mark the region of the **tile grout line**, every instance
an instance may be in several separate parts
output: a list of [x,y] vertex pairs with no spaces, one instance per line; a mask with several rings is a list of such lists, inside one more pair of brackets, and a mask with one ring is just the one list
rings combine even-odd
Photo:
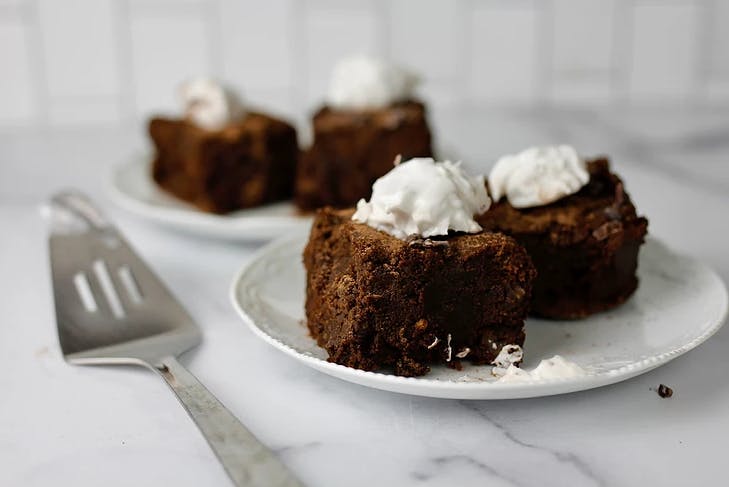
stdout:
[[[288,11],[287,20],[289,24],[289,51],[292,56],[292,68],[290,74],[291,77],[289,85],[292,100],[298,107],[298,111],[302,111],[305,104],[304,102],[307,97],[309,88],[309,82],[308,77],[309,73],[307,68],[309,64],[308,40],[304,33],[308,16],[309,5],[307,0],[298,1],[293,0]],[[305,118],[306,114],[302,112],[301,116]]]
[[460,83],[456,79],[456,86],[460,85],[460,94],[456,99],[454,103],[457,108],[463,106],[467,97],[471,97],[471,79],[473,75],[472,62],[474,51],[474,38],[472,16],[475,4],[473,0],[464,0],[459,3],[458,14],[458,23],[460,23],[462,35],[460,40],[461,46],[461,52],[458,58],[458,64],[463,72]]
[[629,78],[630,66],[633,60],[634,42],[634,18],[635,4],[634,0],[615,0],[615,19],[612,31],[612,37],[611,48],[613,52],[611,63],[612,64],[611,91],[612,104],[618,106],[624,106],[631,101],[629,86],[630,82]]
[[533,87],[536,106],[542,106],[551,105],[550,101],[554,90],[554,53],[555,45],[554,38],[555,8],[552,0],[546,0],[539,3],[538,7],[536,7],[538,35],[534,39],[540,44],[534,47],[537,58],[536,62],[534,82],[537,85]]
[[113,2],[116,14],[114,24],[114,37],[117,59],[119,90],[118,98],[122,123],[133,123],[136,118],[136,89],[131,30],[132,30],[129,0],[118,0]]
[[204,5],[204,26],[207,45],[207,60],[208,68],[213,75],[218,78],[222,78],[224,73],[224,62],[222,32],[222,19],[221,21],[222,9],[220,0],[212,0]]

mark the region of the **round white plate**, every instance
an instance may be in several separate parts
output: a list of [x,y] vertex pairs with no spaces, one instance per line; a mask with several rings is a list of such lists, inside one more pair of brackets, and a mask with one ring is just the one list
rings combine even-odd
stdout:
[[435,397],[465,399],[500,399],[545,396],[588,389],[622,381],[662,365],[702,343],[721,327],[727,312],[727,291],[721,279],[709,268],[693,259],[676,254],[654,239],[649,239],[641,250],[639,271],[640,285],[634,296],[618,309],[578,321],[550,321],[531,318],[527,319],[524,368],[530,370],[542,359],[558,354],[581,365],[589,374],[578,378],[533,381],[526,383],[500,383],[491,377],[491,366],[474,366],[465,362],[462,372],[436,365],[426,377],[406,378],[384,373],[368,372],[328,362],[326,353],[309,335],[304,323],[305,275],[301,255],[307,236],[302,233],[297,237],[274,242],[263,248],[238,275],[232,284],[231,295],[233,305],[257,336],[306,365],[333,376],[369,387],[402,393]]
[[114,168],[110,182],[110,193],[114,202],[123,208],[140,217],[176,230],[197,235],[229,240],[244,241],[254,241],[269,240],[296,231],[310,228],[311,217],[297,215],[297,210],[291,202],[282,202],[250,209],[241,210],[225,215],[218,215],[204,212],[185,202],[176,198],[161,190],[151,178],[149,157],[138,156]]

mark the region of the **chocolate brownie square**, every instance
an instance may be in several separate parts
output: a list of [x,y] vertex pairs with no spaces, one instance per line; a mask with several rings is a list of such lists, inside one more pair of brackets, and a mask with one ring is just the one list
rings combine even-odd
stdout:
[[423,103],[408,101],[393,104],[383,109],[361,110],[348,110],[325,107],[319,110],[313,118],[314,139],[311,148],[304,153],[298,169],[295,193],[295,202],[301,209],[310,210],[323,206],[344,207],[352,206],[361,198],[369,198],[374,181],[389,171],[396,156],[401,155],[403,160],[415,157],[432,157],[431,135],[426,118],[426,111]]
[[307,324],[311,334],[328,353],[331,362],[366,370],[392,369],[396,375],[416,376],[428,373],[431,364],[445,364],[458,367],[462,359],[477,364],[489,364],[506,345],[523,345],[524,328],[535,271],[525,250],[507,235],[486,232],[471,234],[458,233],[438,238],[403,240],[351,220],[352,210],[334,210],[327,207],[317,212],[304,257],[307,272],[306,299]]
[[225,213],[292,197],[298,149],[295,129],[287,123],[263,114],[249,113],[240,120],[229,124],[221,130],[207,130],[183,119],[153,118],[149,124],[149,132],[156,150],[152,171],[153,178],[163,189],[205,211],[217,213]]
[[638,284],[636,273],[639,249],[647,232],[647,220],[637,215],[636,210],[619,177],[612,173],[607,158],[588,161],[589,181],[579,192],[544,206],[516,209],[504,197],[476,220],[487,230],[502,232],[513,237],[526,248],[537,270],[532,296],[531,313],[545,317],[565,319],[582,318],[597,312],[610,309],[622,303],[632,295]]

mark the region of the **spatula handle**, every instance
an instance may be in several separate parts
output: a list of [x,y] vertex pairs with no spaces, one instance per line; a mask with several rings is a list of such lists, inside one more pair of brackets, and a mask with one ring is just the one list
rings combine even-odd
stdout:
[[235,416],[188,371],[173,356],[162,360],[156,369],[168,384],[199,428],[236,486],[259,487],[301,487],[302,485],[273,454],[250,433]]

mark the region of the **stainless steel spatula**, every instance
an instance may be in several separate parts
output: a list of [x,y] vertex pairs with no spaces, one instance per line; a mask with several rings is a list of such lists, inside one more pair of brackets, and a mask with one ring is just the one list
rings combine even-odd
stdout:
[[64,192],[53,196],[50,207],[51,231],[49,246],[53,288],[60,345],[66,360],[74,364],[133,364],[145,366],[163,377],[198,426],[236,486],[301,486],[277,458],[248,431],[175,357],[200,343],[201,334],[189,315],[148,267],[135,253],[119,232],[85,196],[76,192]]

